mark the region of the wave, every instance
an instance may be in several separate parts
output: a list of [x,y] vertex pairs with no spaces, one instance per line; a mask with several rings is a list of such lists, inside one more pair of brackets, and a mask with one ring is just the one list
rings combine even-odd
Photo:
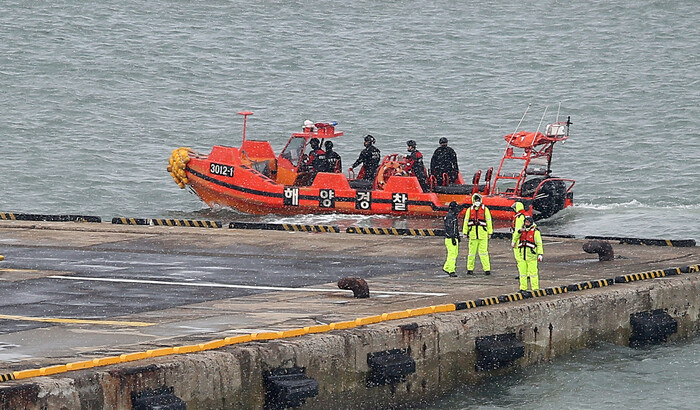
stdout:
[[635,199],[626,202],[606,204],[582,203],[576,203],[573,208],[600,210],[623,209],[659,209],[682,210],[700,210],[700,203],[692,204],[671,204],[667,205],[655,204],[649,204],[643,203]]
[[330,214],[307,214],[291,216],[286,216],[282,217],[273,215],[267,218],[279,223],[331,223],[340,221],[351,220],[359,223],[371,221],[377,219],[390,219],[390,216],[380,215],[341,214]]

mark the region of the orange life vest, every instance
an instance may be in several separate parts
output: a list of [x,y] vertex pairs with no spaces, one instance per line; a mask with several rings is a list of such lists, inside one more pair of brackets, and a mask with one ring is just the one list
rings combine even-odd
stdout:
[[535,232],[539,229],[536,228],[532,229],[523,229],[520,236],[518,246],[520,249],[525,247],[529,248],[534,252],[535,252],[537,245],[535,241]]
[[470,228],[476,226],[481,226],[486,229],[487,228],[486,215],[485,207],[482,205],[475,210],[472,206],[470,210],[469,218],[467,224]]

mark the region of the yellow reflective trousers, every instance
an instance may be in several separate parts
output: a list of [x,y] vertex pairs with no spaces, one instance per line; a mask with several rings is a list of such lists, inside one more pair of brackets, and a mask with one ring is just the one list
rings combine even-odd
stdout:
[[537,255],[528,248],[525,249],[525,257],[523,257],[523,248],[514,248],[514,254],[519,274],[520,290],[528,290],[528,278],[530,281],[531,290],[539,290],[538,260]]
[[458,256],[459,244],[459,240],[455,239],[456,245],[452,244],[453,238],[445,238],[445,244],[447,252],[446,260],[443,267],[443,270],[450,273],[454,273],[456,269],[456,261]]
[[487,234],[485,239],[469,239],[469,251],[467,259],[467,271],[473,271],[475,266],[475,262],[477,253],[478,252],[479,257],[482,267],[484,271],[490,271],[490,261],[488,251],[488,237]]

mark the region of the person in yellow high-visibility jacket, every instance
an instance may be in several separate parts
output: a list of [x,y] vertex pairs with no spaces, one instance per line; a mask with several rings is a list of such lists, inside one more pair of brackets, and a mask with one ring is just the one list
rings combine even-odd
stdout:
[[472,196],[472,206],[468,208],[465,217],[463,228],[463,234],[469,237],[469,251],[467,259],[467,274],[473,274],[477,252],[483,269],[486,275],[491,275],[491,270],[488,249],[488,242],[493,232],[493,228],[491,214],[488,208],[483,205],[481,195],[477,193]]
[[[511,227],[512,233],[512,242],[515,243],[515,234],[521,230],[526,216],[524,209],[524,206],[522,202],[517,201],[511,207],[515,213],[513,218]],[[518,257],[518,248],[513,246],[514,257],[517,263]]]
[[543,258],[543,246],[540,232],[535,223],[532,217],[528,216],[524,220],[523,227],[514,233],[512,243],[516,257],[517,265],[519,272],[520,291],[524,292],[528,290],[528,278],[530,282],[530,290],[539,290],[538,262],[541,262]]

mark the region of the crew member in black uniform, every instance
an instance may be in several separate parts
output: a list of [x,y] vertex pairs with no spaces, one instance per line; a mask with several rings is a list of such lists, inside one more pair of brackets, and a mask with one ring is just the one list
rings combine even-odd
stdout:
[[422,153],[416,149],[416,142],[410,139],[407,143],[409,155],[406,157],[407,163],[404,171],[411,175],[416,176],[424,192],[428,192],[427,176],[426,176]]
[[333,150],[333,142],[329,140],[324,143],[326,160],[327,164],[327,172],[332,172],[337,173],[342,172],[342,165],[341,158],[339,154]]
[[365,180],[374,181],[381,157],[380,150],[374,146],[375,140],[373,136],[368,134],[364,138],[364,143],[365,149],[360,154],[358,158],[352,166],[353,169],[362,163],[364,166],[364,174],[363,179]]
[[[435,150],[431,158],[430,169],[431,167],[431,175],[435,176],[438,186],[447,185],[456,181],[459,173],[457,157],[455,152],[452,148],[448,146],[448,139],[442,136],[439,140],[440,146]],[[448,179],[446,182],[443,178],[443,174],[446,174]]]

